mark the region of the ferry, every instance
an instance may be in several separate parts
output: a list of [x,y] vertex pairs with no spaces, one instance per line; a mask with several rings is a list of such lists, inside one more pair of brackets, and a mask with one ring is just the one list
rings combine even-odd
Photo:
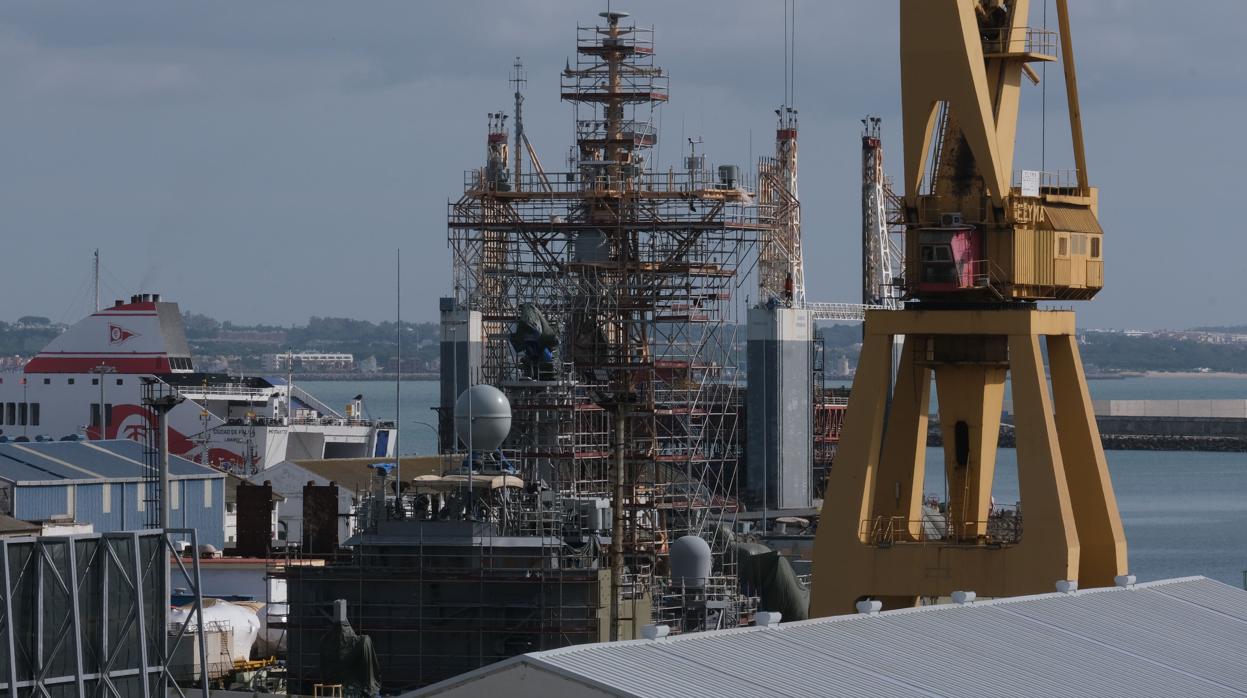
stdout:
[[289,459],[393,457],[394,423],[363,418],[362,398],[356,398],[340,413],[282,377],[247,377],[195,371],[178,303],[161,300],[160,294],[140,294],[89,315],[53,340],[23,367],[0,372],[0,441],[145,439],[147,430],[157,425],[156,413],[144,404],[143,395],[172,394],[184,399],[169,412],[169,448],[172,453],[247,477]]

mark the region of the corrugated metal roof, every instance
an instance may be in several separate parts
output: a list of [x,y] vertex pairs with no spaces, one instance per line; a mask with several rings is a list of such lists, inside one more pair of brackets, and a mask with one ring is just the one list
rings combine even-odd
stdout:
[[1247,592],[1201,577],[1145,583],[1131,588],[1097,589],[887,612],[874,616],[843,616],[758,628],[692,634],[660,640],[594,644],[529,654],[424,689],[413,695],[432,695],[470,682],[473,677],[519,662],[620,696],[691,697],[851,695],[855,696],[1058,697],[1077,695],[1184,696],[1247,696]]
[[1057,231],[1077,233],[1102,234],[1103,230],[1095,216],[1090,209],[1075,206],[1047,205],[1044,209],[1051,227]]
[[[52,442],[0,443],[0,479],[22,484],[93,480],[135,480],[144,477],[144,446],[137,442],[126,440],[91,442]],[[175,478],[223,477],[224,473],[180,457],[170,455],[170,475]]]

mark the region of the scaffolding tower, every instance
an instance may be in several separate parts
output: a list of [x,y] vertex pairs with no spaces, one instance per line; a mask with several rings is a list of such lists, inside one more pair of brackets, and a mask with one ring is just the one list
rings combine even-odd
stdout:
[[528,481],[545,482],[558,497],[607,499],[612,513],[609,558],[613,604],[611,638],[618,638],[619,604],[630,579],[653,586],[655,599],[670,598],[667,545],[682,535],[700,535],[710,541],[715,559],[716,623],[731,626],[740,616],[727,530],[736,513],[741,371],[737,293],[757,253],[758,241],[774,229],[775,207],[766,215],[734,165],[708,170],[703,154],[686,157],[684,169],[657,170],[649,155],[659,136],[654,126],[655,111],[668,97],[668,76],[654,61],[653,30],[626,22],[627,12],[601,12],[604,24],[577,28],[576,58],[561,72],[560,97],[574,107],[575,141],[567,172],[545,173],[527,142],[514,144],[530,153],[527,171],[508,170],[508,135],[503,114],[490,115],[486,166],[466,172],[463,196],[449,206],[448,241],[453,254],[455,305],[480,314],[483,332],[479,380],[505,391],[513,407],[513,429],[501,451]]
[[758,164],[759,214],[767,224],[760,242],[758,266],[758,304],[777,302],[786,306],[804,307],[806,299],[803,270],[800,207],[797,183],[797,138],[798,128],[797,111],[786,105],[775,110],[778,120],[776,135],[776,151],[774,156],[761,158]]
[[892,192],[890,183],[884,174],[881,118],[872,116],[863,119],[862,152],[862,181],[863,185],[862,208],[863,235],[862,240],[862,304],[869,306],[877,306],[888,309],[898,309],[902,298],[901,285],[897,283],[903,276],[903,248],[901,242],[904,231],[903,210],[900,199]]

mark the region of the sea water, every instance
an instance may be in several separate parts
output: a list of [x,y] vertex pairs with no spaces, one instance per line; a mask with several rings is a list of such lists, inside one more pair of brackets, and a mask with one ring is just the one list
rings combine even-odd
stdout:
[[[1247,561],[1247,453],[1108,451],[1106,455],[1128,542],[1131,572],[1144,580],[1199,574],[1238,586],[1243,585]],[[1089,382],[1094,399],[1247,399],[1247,379],[1177,378],[1140,378]],[[434,381],[404,381],[401,386],[400,447],[401,453],[427,454],[436,452],[435,411],[440,386]],[[365,381],[346,382],[310,381],[298,384],[333,407],[341,408],[357,394],[363,394],[369,416],[393,420],[397,394],[393,383]],[[993,493],[997,504],[1013,504],[1018,498],[1015,450],[1001,449]],[[944,499],[943,450],[934,447],[928,453],[925,491]]]

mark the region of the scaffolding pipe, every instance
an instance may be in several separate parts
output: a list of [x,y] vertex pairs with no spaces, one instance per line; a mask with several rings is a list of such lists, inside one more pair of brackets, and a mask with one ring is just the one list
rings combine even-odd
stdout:
[[612,511],[611,569],[610,641],[620,641],[620,618],[622,585],[622,577],[624,572],[623,551],[624,527],[625,451],[625,441],[624,437],[625,423],[624,405],[616,402],[615,411],[615,466],[613,470]]
[[161,409],[158,416],[159,440],[158,446],[159,452],[160,506],[159,510],[160,516],[160,528],[167,530],[171,527],[170,486],[168,436],[168,409]]

